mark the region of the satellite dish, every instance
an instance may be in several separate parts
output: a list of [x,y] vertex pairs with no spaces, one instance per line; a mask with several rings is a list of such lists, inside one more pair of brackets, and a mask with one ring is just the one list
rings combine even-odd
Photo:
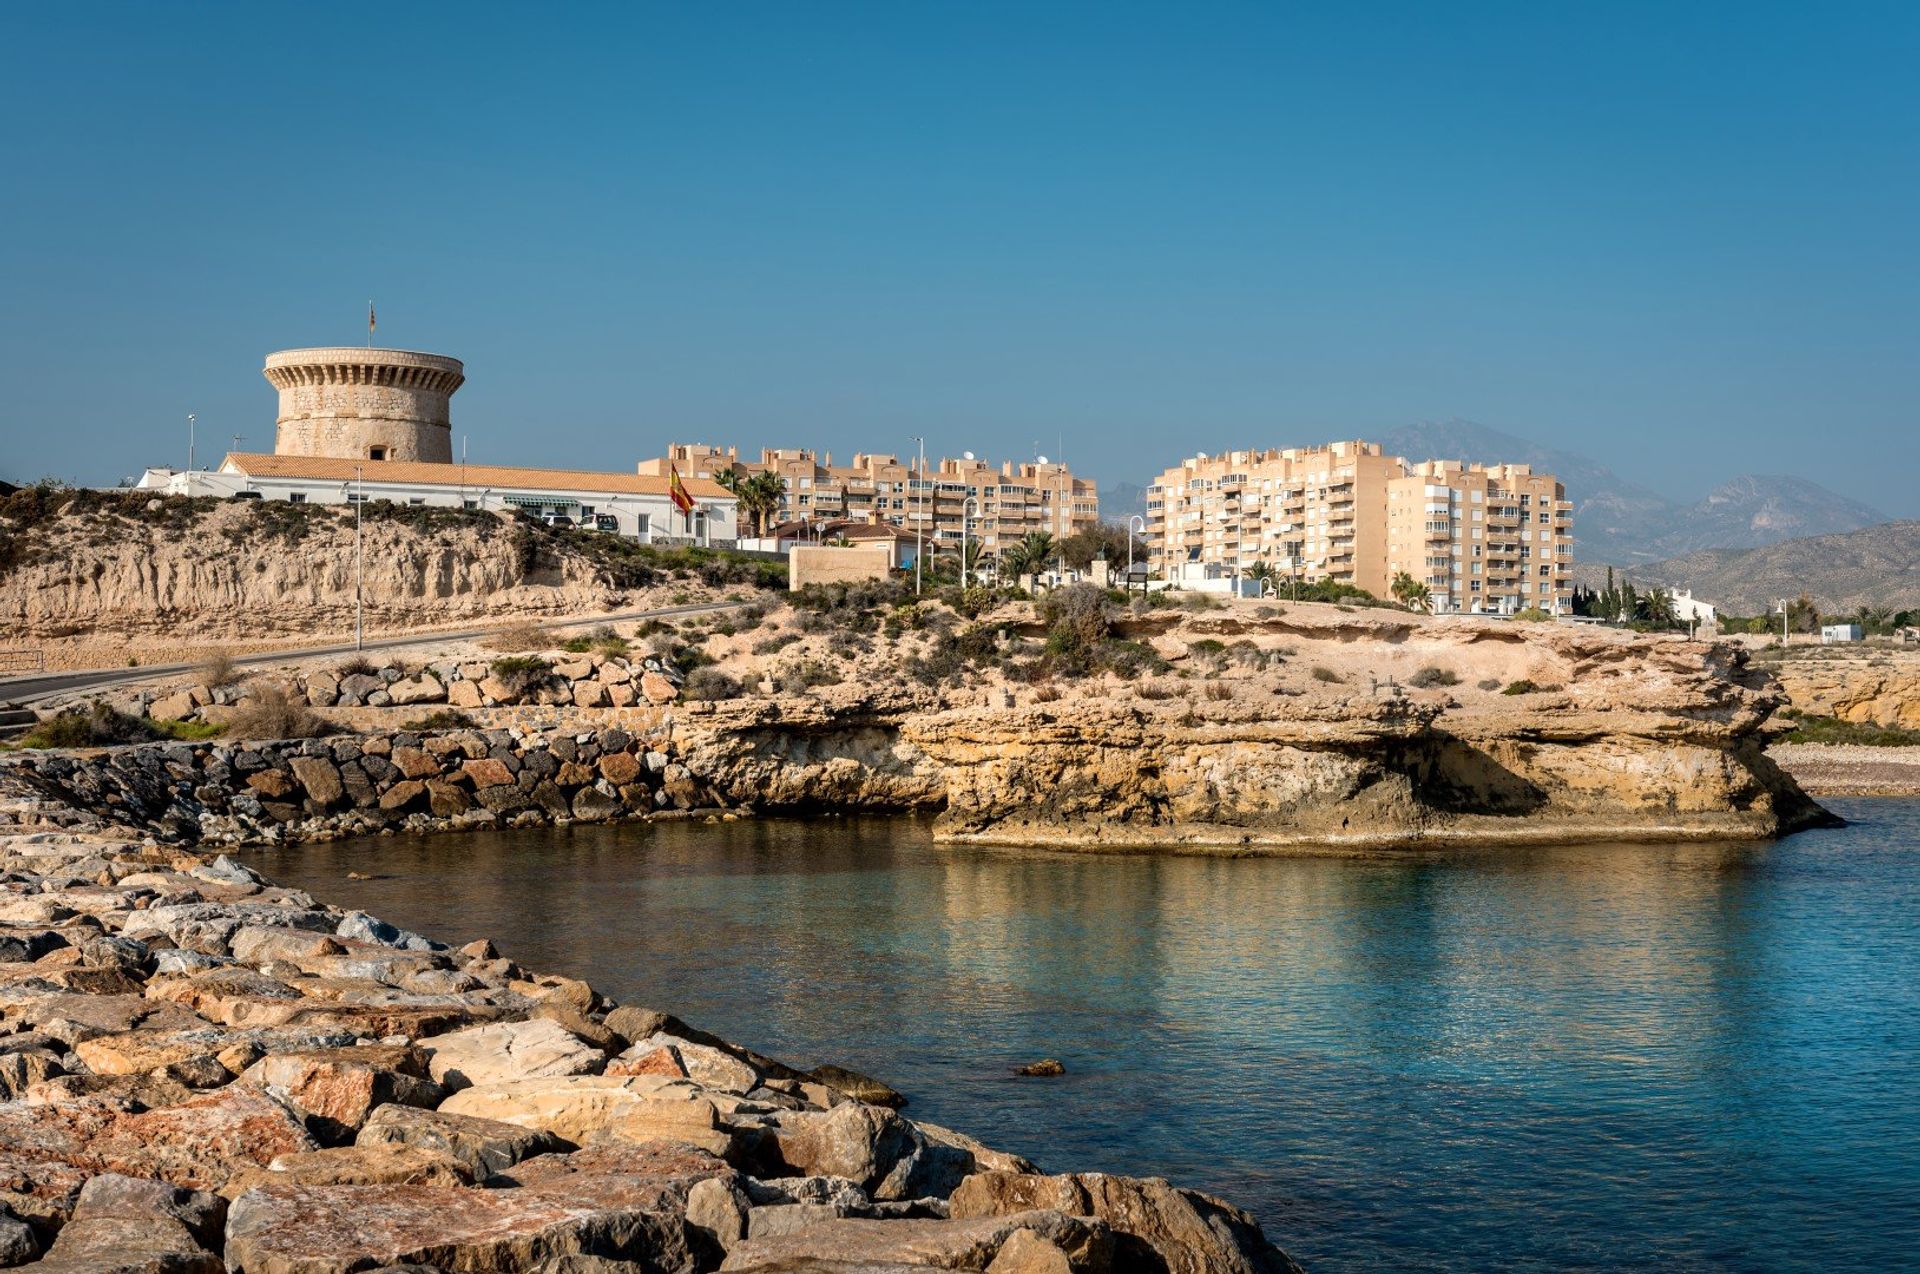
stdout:
[[972,461],[976,458],[974,454],[971,450],[963,452],[963,458],[968,461]]
[[1044,455],[1040,455],[1037,462],[1043,465],[1049,463],[1048,458]]

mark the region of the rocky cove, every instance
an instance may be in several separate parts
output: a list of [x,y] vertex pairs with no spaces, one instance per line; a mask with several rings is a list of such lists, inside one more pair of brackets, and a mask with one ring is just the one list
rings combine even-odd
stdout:
[[240,862],[179,851],[32,798],[9,800],[0,845],[0,1264],[63,1270],[353,1271],[370,1269],[668,1271],[728,1270],[1271,1271],[1295,1268],[1248,1216],[1224,1202],[1161,1182],[1091,1174],[1046,1175],[1029,1162],[897,1112],[904,1099],[881,1083],[833,1066],[797,1071],[653,1009],[612,1002],[585,981],[527,971],[483,939],[458,949],[270,883]]

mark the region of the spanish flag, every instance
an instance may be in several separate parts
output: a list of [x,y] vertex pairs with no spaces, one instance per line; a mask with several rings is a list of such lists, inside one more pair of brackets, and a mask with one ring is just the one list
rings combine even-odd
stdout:
[[677,467],[670,465],[670,479],[669,492],[672,503],[685,515],[690,516],[694,509],[695,502],[685,487],[677,471]]

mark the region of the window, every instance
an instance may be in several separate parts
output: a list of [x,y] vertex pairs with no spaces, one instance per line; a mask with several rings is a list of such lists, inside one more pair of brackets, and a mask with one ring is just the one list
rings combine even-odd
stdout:
[[375,461],[385,461],[388,457],[388,448],[384,446],[374,446],[369,448],[368,459]]
[[462,501],[462,507],[468,510],[472,510],[478,508],[478,501],[471,499],[466,499]]
[[636,534],[643,535],[647,533],[649,528],[649,515],[645,513],[636,515]]
[[594,515],[596,511],[595,506],[586,504],[580,505],[580,513],[584,516],[589,516]]
[[346,497],[348,503],[353,504],[364,502],[366,498],[363,493],[353,492],[349,492]]
[[424,506],[426,500],[422,497],[414,497],[408,499],[409,506]]
[[288,496],[289,503],[307,503],[307,493],[301,492],[291,492]]

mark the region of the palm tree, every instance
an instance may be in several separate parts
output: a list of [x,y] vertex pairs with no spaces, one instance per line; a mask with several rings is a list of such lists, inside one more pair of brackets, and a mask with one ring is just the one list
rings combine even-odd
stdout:
[[1647,622],[1664,627],[1674,626],[1676,614],[1671,593],[1663,589],[1653,589],[1644,600],[1644,608]]
[[1053,536],[1046,532],[1037,531],[1029,533],[1002,554],[1002,563],[1007,572],[1014,577],[1039,574],[1056,552],[1056,542]]
[[1263,560],[1257,561],[1243,572],[1247,578],[1253,580],[1260,586],[1261,593],[1264,597],[1267,588],[1271,583],[1277,595],[1280,576],[1271,564]]
[[736,466],[715,477],[717,482],[735,493],[741,511],[747,515],[754,535],[763,535],[770,518],[778,511],[784,491],[784,482],[778,473],[768,471],[748,476]]
[[1884,605],[1862,604],[1858,609],[1855,619],[1865,633],[1869,635],[1890,630],[1895,616],[1892,608]]
[[1425,610],[1431,605],[1431,595],[1429,587],[1405,571],[1399,571],[1390,583],[1390,593],[1409,610]]

